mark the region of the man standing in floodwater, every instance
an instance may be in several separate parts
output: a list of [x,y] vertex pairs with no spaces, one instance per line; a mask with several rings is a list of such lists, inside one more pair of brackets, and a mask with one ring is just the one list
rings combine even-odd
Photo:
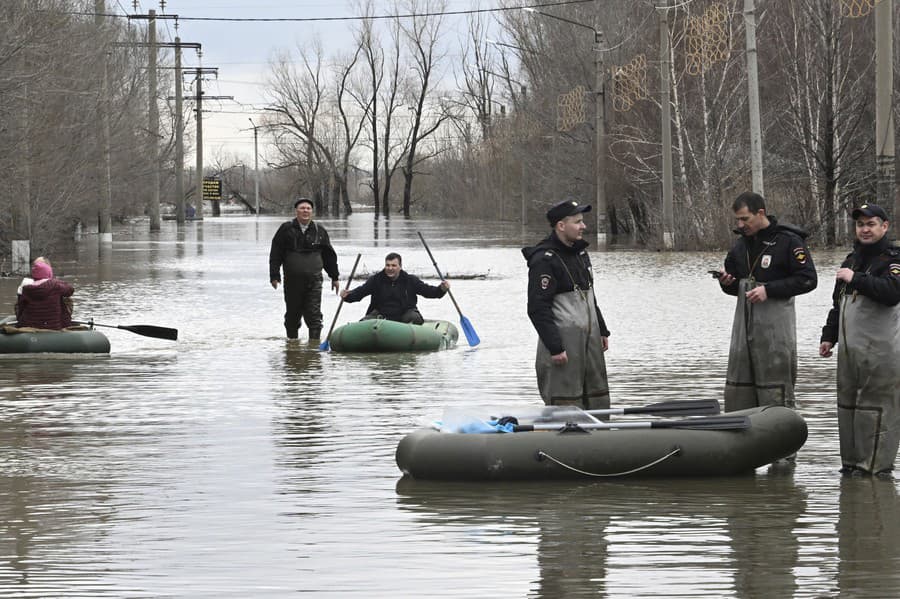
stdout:
[[737,197],[732,206],[737,222],[735,233],[741,234],[725,259],[724,268],[717,276],[724,293],[738,297],[733,324],[724,397],[725,412],[769,405],[795,406],[794,391],[797,369],[796,334],[794,296],[812,291],[817,286],[817,276],[810,253],[804,241],[808,234],[801,229],[778,223],[775,217],[767,215],[764,197],[747,191]]
[[837,388],[837,407],[842,465],[841,472],[846,475],[869,474],[890,477],[900,442],[900,248],[895,247],[886,235],[890,226],[885,210],[874,204],[864,204],[852,212],[857,239],[853,249],[836,273],[832,307],[822,331],[819,352],[822,357],[830,357],[838,343]]
[[604,353],[608,348],[609,331],[595,299],[592,267],[587,251],[588,242],[583,239],[585,213],[591,211],[591,206],[568,200],[556,204],[548,210],[547,216],[552,232],[535,246],[522,249],[529,266],[528,296],[528,314],[539,336],[535,367],[540,394],[546,405],[574,405],[583,409],[601,409],[610,407],[610,399]]
[[308,198],[299,198],[294,204],[296,218],[281,225],[272,239],[269,261],[270,279],[272,287],[276,289],[281,281],[280,269],[283,268],[285,277],[283,290],[286,307],[284,325],[288,339],[297,339],[302,319],[307,323],[310,341],[319,340],[321,333],[323,316],[321,311],[322,273],[323,268],[331,279],[331,286],[337,294],[340,288],[337,257],[325,228],[312,220],[313,204]]

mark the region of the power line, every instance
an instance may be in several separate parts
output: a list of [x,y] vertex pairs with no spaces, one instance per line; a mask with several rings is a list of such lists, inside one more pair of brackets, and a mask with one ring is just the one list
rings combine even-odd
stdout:
[[[179,16],[178,21],[244,22],[327,22],[350,21],[366,21],[401,18],[431,17],[465,15],[514,11],[519,11],[526,7],[518,6],[514,7],[503,7],[484,9],[398,14],[394,15],[376,15],[337,17],[199,17]],[[595,2],[597,0],[565,0],[560,2],[544,3],[531,5],[527,8],[543,8],[582,4]],[[84,16],[96,16],[128,18],[128,15],[112,14],[99,14],[87,11],[73,11],[65,14]]]

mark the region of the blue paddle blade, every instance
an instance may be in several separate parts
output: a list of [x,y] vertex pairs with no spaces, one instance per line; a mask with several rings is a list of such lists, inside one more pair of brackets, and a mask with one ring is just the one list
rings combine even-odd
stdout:
[[480,343],[480,339],[467,317],[460,315],[460,323],[469,345],[473,347],[478,345]]
[[324,341],[320,344],[318,349],[321,351],[328,351],[330,346],[329,341],[327,338],[325,341]]

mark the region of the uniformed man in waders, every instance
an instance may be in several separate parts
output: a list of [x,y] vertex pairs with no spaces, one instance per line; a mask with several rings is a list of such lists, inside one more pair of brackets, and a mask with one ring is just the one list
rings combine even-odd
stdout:
[[294,204],[296,218],[281,225],[272,239],[269,261],[270,279],[272,287],[276,289],[281,281],[280,269],[283,268],[285,277],[283,290],[286,307],[284,325],[288,339],[297,339],[301,322],[305,320],[309,333],[309,341],[317,341],[320,337],[323,319],[321,310],[322,274],[323,268],[331,279],[331,286],[336,293],[340,290],[339,273],[336,253],[332,246],[327,232],[324,227],[312,220],[313,204],[308,198],[299,198]]
[[875,204],[865,204],[852,211],[857,240],[852,251],[843,262],[836,274],[833,303],[822,332],[819,352],[822,357],[830,357],[838,344],[837,373],[837,400],[842,474],[873,474],[890,477],[900,441],[900,249],[890,242],[887,235],[889,224],[885,211]]
[[522,250],[529,267],[528,296],[528,314],[539,336],[536,360],[537,381],[541,396],[547,405],[573,405],[586,409],[608,409],[610,402],[604,353],[608,348],[609,332],[595,298],[591,263],[587,251],[588,243],[583,239],[584,215],[592,207],[568,200],[554,205],[546,214],[552,229],[551,233],[537,245]]
[[732,206],[737,223],[736,233],[741,234],[725,259],[724,269],[717,274],[723,292],[738,297],[732,331],[724,396],[725,412],[769,405],[795,407],[794,390],[797,368],[796,335],[794,297],[812,291],[817,285],[816,269],[804,240],[807,235],[802,229],[778,223],[775,217],[767,215],[764,198],[758,194],[746,192],[738,196]]

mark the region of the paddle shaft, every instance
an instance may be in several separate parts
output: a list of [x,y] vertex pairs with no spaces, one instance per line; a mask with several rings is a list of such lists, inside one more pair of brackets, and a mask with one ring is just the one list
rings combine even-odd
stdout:
[[[429,247],[421,233],[422,232],[416,232],[422,242],[434,266],[439,277],[443,281],[445,279]],[[451,290],[448,287],[447,292],[451,299],[454,306],[461,317],[463,317],[461,310],[454,297]]]
[[[713,417],[672,421],[649,421],[608,423],[604,422],[592,423],[578,423],[572,426],[585,430],[598,429],[607,430],[611,429],[666,428],[698,429],[705,430],[739,430],[749,428],[750,424],[749,418],[745,416],[713,416]],[[514,427],[514,432],[547,431],[557,431],[568,426],[567,423],[539,423],[531,425],[518,425]]]
[[593,415],[607,415],[640,414],[650,413],[680,415],[710,415],[720,413],[720,407],[717,399],[709,400],[679,400],[667,402],[662,402],[645,406],[587,410],[586,412]]
[[[322,345],[328,348],[328,342],[335,326],[342,306],[345,298],[341,297],[334,317],[325,340]],[[358,253],[345,287],[345,290],[349,290],[352,281],[359,262],[361,257],[361,253]]]

